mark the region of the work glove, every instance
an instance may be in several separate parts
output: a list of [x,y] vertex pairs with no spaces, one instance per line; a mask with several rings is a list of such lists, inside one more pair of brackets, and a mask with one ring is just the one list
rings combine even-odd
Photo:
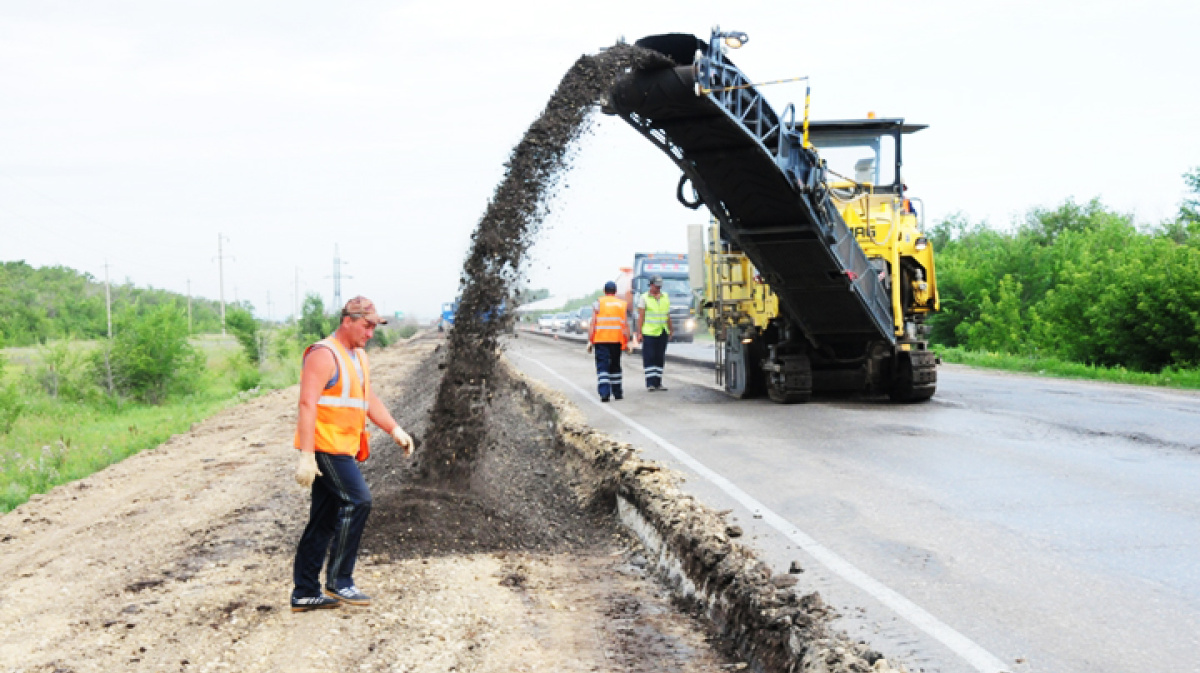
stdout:
[[399,425],[392,431],[391,435],[394,440],[404,451],[406,457],[412,456],[413,446],[413,440]]
[[314,452],[305,452],[301,451],[296,465],[295,478],[298,484],[306,488],[311,487],[316,477],[322,475],[318,468]]

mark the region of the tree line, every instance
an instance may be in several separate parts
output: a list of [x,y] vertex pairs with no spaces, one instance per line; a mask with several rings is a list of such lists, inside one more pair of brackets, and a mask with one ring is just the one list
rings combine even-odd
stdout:
[[[104,285],[88,274],[59,266],[34,268],[22,261],[0,263],[0,346],[38,346],[35,362],[17,382],[3,377],[6,360],[0,353],[0,434],[5,434],[32,396],[44,395],[53,400],[102,406],[127,401],[155,404],[197,392],[214,375],[204,353],[192,342],[193,335],[219,333],[222,328],[219,302],[192,298],[189,325],[187,297],[166,290],[136,287],[128,283],[111,286],[113,337],[108,339],[108,319]],[[319,295],[308,294],[301,317],[293,326],[268,325],[253,317],[251,306],[245,302],[227,305],[225,327],[242,348],[237,361],[230,365],[235,387],[244,391],[260,385],[268,360],[295,365],[304,346],[331,334],[339,317],[327,314]],[[392,335],[381,329],[372,345],[387,345]]]
[[[109,331],[104,283],[85,273],[61,266],[35,268],[23,261],[0,262],[0,346],[29,346],[63,338],[92,339],[106,337]],[[113,307],[139,306],[143,311],[167,303],[184,308],[186,317],[187,297],[167,290],[151,288],[138,288],[127,282],[109,285]],[[220,302],[194,297],[191,301],[191,328],[194,333],[212,333],[221,331]]]
[[1113,211],[1096,200],[1081,204],[1070,199],[1055,209],[1033,209],[1014,231],[1000,231],[958,215],[937,223],[928,234],[937,253],[936,270],[942,310],[930,319],[934,344],[993,352],[1051,356],[1086,364],[1153,372],[1200,366],[1200,171],[1199,167],[1183,176],[1189,191],[1174,219],[1151,226],[1137,227],[1130,215]]

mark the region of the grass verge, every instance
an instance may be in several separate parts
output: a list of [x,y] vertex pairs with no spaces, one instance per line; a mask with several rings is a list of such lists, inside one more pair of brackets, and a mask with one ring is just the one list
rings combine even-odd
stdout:
[[[91,394],[85,401],[74,401],[49,395],[37,382],[44,352],[36,350],[6,351],[10,378],[20,383],[21,410],[6,434],[0,431],[0,513],[7,512],[27,501],[31,496],[91,474],[136,453],[159,445],[175,434],[189,431],[193,424],[270,389],[285,387],[298,381],[299,371],[298,347],[256,368],[246,363],[238,345],[231,337],[205,336],[191,340],[206,356],[207,368],[194,394],[173,397],[156,406]],[[74,344],[75,348],[86,348],[89,344]],[[0,388],[6,383],[0,376]]]
[[0,439],[0,512],[7,512],[27,501],[31,495],[45,492],[61,484],[84,477],[143,450],[157,446],[175,434],[188,431],[192,424],[240,401],[244,396],[231,397],[210,395],[194,396],[162,405],[127,404],[106,408],[45,398],[34,401],[16,422],[9,433]]
[[1120,368],[1108,368],[1066,361],[1056,358],[973,351],[952,347],[933,346],[936,353],[945,362],[999,370],[1022,372],[1053,377],[1081,379],[1109,382],[1190,389],[1200,389],[1200,370],[1169,368],[1157,373],[1141,372]]

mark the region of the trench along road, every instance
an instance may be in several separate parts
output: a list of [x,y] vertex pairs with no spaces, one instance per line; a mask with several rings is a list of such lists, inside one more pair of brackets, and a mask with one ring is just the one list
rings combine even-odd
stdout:
[[[646,393],[638,355],[623,357],[626,399],[601,405],[595,393],[593,360],[580,341],[522,334],[508,342],[508,356],[525,374],[567,394],[600,430],[643,449],[646,458],[662,461],[688,477],[683,488],[713,508],[731,510],[730,519],[745,529],[747,542],[780,572],[796,559],[805,568],[799,589],[819,591],[842,615],[836,625],[916,671],[1200,671],[1200,447],[1200,396],[1185,392],[1049,379],[943,365],[937,394],[929,404],[902,405],[854,397],[817,397],[806,405],[782,406],[763,400],[733,400],[717,388],[709,362],[666,364],[667,393]],[[667,350],[699,354],[702,347],[674,344]]]

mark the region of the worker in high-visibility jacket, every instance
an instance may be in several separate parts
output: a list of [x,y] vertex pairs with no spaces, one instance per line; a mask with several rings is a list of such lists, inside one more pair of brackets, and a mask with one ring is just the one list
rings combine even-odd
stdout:
[[637,338],[642,345],[643,366],[647,390],[651,392],[668,390],[662,384],[667,344],[672,336],[672,330],[669,316],[670,310],[669,296],[662,292],[663,278],[657,274],[651,277],[648,292],[639,296],[637,300],[638,319]]
[[593,317],[589,332],[588,353],[595,351],[598,393],[602,402],[608,402],[611,398],[620,401],[623,397],[622,373],[620,360],[622,351],[628,350],[627,304],[615,296],[617,289],[615,282],[609,281],[604,286],[604,295],[597,300],[593,307]]
[[[353,574],[359,544],[372,503],[370,491],[356,463],[366,460],[369,451],[366,423],[368,419],[389,434],[409,457],[413,453],[414,443],[370,387],[370,373],[365,348],[377,325],[386,323],[369,299],[359,296],[348,301],[342,310],[340,325],[333,334],[306,349],[302,366],[297,427],[294,441],[299,454],[295,477],[299,485],[312,488],[309,520],[299,542],[294,561],[291,606],[294,612],[339,607],[342,603],[369,606],[371,599],[354,585]],[[327,553],[326,579],[323,594],[319,574]]]

